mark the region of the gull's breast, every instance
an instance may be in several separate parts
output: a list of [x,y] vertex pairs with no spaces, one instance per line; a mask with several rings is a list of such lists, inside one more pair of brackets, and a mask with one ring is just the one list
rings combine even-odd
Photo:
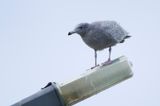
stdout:
[[92,36],[94,35],[85,37],[82,38],[85,43],[90,47],[96,50],[102,50],[111,46],[115,45],[116,43],[114,40],[109,38],[102,34],[103,35],[101,35],[97,34],[99,35],[96,35]]

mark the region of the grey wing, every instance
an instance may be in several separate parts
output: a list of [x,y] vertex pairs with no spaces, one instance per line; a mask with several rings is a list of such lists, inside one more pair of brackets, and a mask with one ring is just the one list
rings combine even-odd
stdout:
[[117,41],[115,42],[119,42],[118,43],[122,41],[125,37],[126,36],[128,35],[128,31],[127,33],[117,22],[113,21],[99,21],[101,22],[96,22],[94,23],[95,25],[96,26],[102,30],[102,32],[106,33],[106,36],[110,35],[112,38],[113,39]]
[[95,29],[91,31],[87,34],[90,36],[88,40],[86,41],[88,41],[87,44],[88,42],[90,46],[98,50],[101,50],[107,47],[109,47],[115,45],[117,43],[112,37],[110,34],[105,32],[98,29]]

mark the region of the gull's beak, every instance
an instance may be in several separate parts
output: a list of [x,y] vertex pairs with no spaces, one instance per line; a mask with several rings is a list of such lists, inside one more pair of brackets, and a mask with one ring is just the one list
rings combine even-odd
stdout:
[[77,32],[74,31],[72,31],[68,33],[68,36],[73,34]]

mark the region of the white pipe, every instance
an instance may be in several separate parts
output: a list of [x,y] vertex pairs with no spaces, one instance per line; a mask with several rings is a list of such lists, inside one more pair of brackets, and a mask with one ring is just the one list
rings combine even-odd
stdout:
[[100,66],[93,69],[87,70],[87,72],[83,74],[79,77],[73,80],[66,83],[61,84],[59,87],[59,91],[66,105],[72,105],[87,98],[104,90],[126,79],[132,76],[133,74],[131,70],[131,64],[127,59],[127,58],[123,56],[114,60],[109,64],[104,66]]

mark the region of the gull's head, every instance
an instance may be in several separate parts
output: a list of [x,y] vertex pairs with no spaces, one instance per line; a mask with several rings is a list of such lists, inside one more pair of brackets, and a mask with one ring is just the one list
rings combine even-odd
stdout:
[[89,27],[89,24],[87,23],[82,23],[78,25],[77,26],[74,30],[69,32],[68,35],[72,35],[72,34],[76,33],[82,36],[83,37],[86,33]]

